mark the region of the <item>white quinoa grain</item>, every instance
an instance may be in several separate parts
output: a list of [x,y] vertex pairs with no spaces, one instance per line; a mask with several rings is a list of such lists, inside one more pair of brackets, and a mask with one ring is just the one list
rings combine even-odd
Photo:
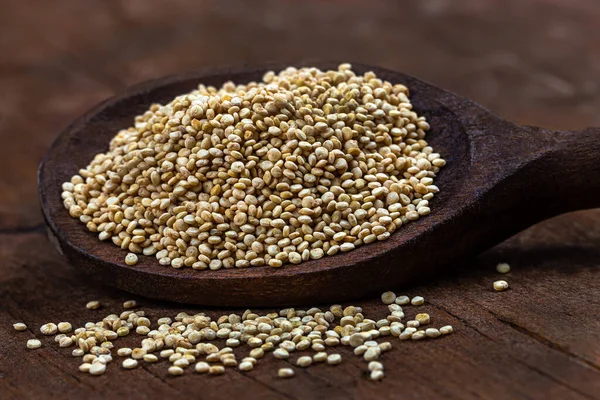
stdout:
[[170,374],[168,375],[177,376],[183,375],[184,371],[182,368],[176,366],[172,366],[168,368],[168,372]]
[[446,335],[452,333],[453,331],[453,327],[449,325],[448,325],[440,328],[439,330],[442,335]]
[[327,363],[330,365],[336,365],[341,363],[342,359],[341,355],[339,354],[331,354],[327,356]]
[[416,306],[424,304],[425,299],[423,297],[419,296],[416,296],[411,299],[411,304]]
[[124,360],[123,359],[122,366],[125,369],[133,369],[137,367],[138,365],[138,361],[130,358],[128,358]]
[[72,331],[72,324],[68,322],[60,322],[57,326],[59,332],[63,333],[67,333]]
[[27,325],[23,323],[15,323],[14,325],[13,323],[13,328],[17,331],[23,331],[27,330]]
[[296,364],[297,366],[307,368],[305,367],[309,367],[312,363],[312,358],[308,356],[302,356],[297,359]]
[[383,379],[385,375],[383,371],[384,370],[376,370],[371,372],[370,373],[369,377],[371,381],[372,380],[377,381]]
[[132,253],[128,253],[125,257],[125,263],[130,266],[136,265],[138,261],[138,257],[136,254]]
[[294,370],[291,368],[280,368],[278,371],[278,376],[281,378],[289,378],[294,376],[295,374]]
[[94,310],[100,308],[100,303],[101,302],[93,300],[95,301],[91,301],[86,304],[86,308],[92,310]]
[[41,341],[37,339],[31,339],[27,341],[27,348],[32,349],[37,349],[41,347],[42,345]]
[[509,285],[506,281],[502,280],[498,280],[493,283],[493,287],[495,291],[503,291],[507,289],[508,289]]
[[49,323],[42,325],[40,328],[40,332],[45,335],[53,335],[57,333],[58,329],[57,325],[53,323]]
[[377,361],[370,361],[368,365],[368,370],[371,372],[379,370],[379,371],[383,371],[384,368],[382,363]]
[[247,362],[244,362],[240,363],[238,369],[245,372],[250,371],[254,368],[254,364],[246,361]]
[[505,263],[498,263],[496,267],[497,272],[504,274],[509,273],[511,269],[509,264]]
[[89,370],[89,374],[96,376],[104,374],[106,370],[106,365],[103,363],[97,362],[99,363],[92,363],[92,364]]
[[382,293],[381,298],[382,302],[387,305],[394,303],[397,297],[396,298],[396,294],[390,291],[389,291]]
[[438,329],[434,328],[429,328],[425,330],[426,337],[427,336],[433,338],[435,338],[441,335],[440,331]]

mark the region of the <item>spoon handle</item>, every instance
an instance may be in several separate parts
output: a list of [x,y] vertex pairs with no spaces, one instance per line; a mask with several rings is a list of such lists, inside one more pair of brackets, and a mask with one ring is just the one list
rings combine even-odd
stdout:
[[541,128],[527,128],[534,141],[539,137],[539,146],[542,146],[544,155],[538,161],[532,162],[529,167],[538,172],[539,182],[531,181],[532,187],[540,191],[537,197],[541,197],[539,201],[548,201],[553,199],[550,211],[556,214],[583,209],[600,207],[600,128],[590,128],[572,131],[553,131]]

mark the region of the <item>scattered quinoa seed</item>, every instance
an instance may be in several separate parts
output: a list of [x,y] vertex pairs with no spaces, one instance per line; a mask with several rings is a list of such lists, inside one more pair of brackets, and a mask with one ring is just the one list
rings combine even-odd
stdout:
[[410,303],[410,299],[408,296],[402,295],[403,296],[398,296],[395,300],[395,304],[401,305],[407,305]]
[[184,371],[182,368],[176,366],[172,366],[168,368],[168,373],[173,376],[178,376],[183,375]]
[[57,325],[57,327],[59,332],[64,333],[68,333],[72,331],[72,324],[68,322],[62,322]]
[[440,328],[439,330],[442,335],[446,335],[452,333],[453,331],[453,327],[449,325],[448,325]]
[[27,341],[27,348],[32,349],[37,349],[41,347],[42,345],[41,341],[37,339],[31,339]]
[[498,280],[493,283],[493,287],[495,291],[503,291],[507,289],[508,289],[509,285],[506,281],[502,280]]
[[425,299],[423,297],[419,296],[416,296],[411,299],[411,304],[416,306],[424,304]]
[[390,291],[389,291],[382,293],[381,298],[382,302],[387,305],[394,303],[394,302],[396,299],[396,294]]
[[132,266],[138,263],[138,257],[136,254],[132,253],[128,253],[125,257],[125,263],[128,265]]
[[496,267],[497,272],[502,273],[500,274],[505,274],[509,273],[511,269],[509,264],[505,263],[498,263]]
[[294,370],[291,368],[280,368],[278,371],[278,376],[281,378],[290,378],[294,376],[295,374]]
[[327,363],[330,365],[337,365],[341,363],[342,362],[342,358],[340,354],[330,354],[327,358]]
[[52,335],[57,333],[58,329],[57,325],[53,323],[49,323],[42,325],[40,329],[40,332],[45,335]]
[[126,358],[122,363],[122,367],[126,369],[133,369],[137,367],[138,365],[138,361],[130,358]]
[[15,323],[14,325],[13,323],[13,328],[17,331],[23,331],[27,330],[27,325],[23,323]]
[[91,301],[86,304],[86,308],[92,310],[98,309],[100,306],[100,302],[98,301]]
[[374,370],[373,372],[372,370],[369,376],[370,380],[378,381],[379,380],[383,379],[385,375],[384,374],[383,370]]
[[123,303],[123,308],[128,309],[135,308],[137,306],[137,302],[134,300],[128,300]]

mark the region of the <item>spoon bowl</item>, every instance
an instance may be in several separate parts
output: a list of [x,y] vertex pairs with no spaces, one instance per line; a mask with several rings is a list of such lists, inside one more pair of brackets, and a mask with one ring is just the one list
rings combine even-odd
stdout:
[[[353,251],[280,268],[260,267],[198,271],[188,268],[177,269],[160,265],[154,256],[139,256],[139,263],[131,267],[124,263],[125,252],[109,241],[103,243],[79,221],[72,218],[62,204],[61,185],[100,152],[106,151],[110,140],[118,131],[131,125],[135,116],[144,112],[153,103],[167,103],[177,95],[191,91],[199,84],[218,86],[229,80],[239,83],[260,80],[267,70],[281,70],[286,66],[198,72],[155,80],[132,87],[121,95],[109,99],[75,121],[61,133],[46,155],[39,168],[39,195],[49,234],[59,251],[75,266],[99,281],[142,296],[185,303],[220,306],[277,306],[332,303],[378,294],[390,288],[416,283],[457,266],[461,259],[477,254],[538,221],[569,211],[600,206],[600,129],[590,129],[574,132],[555,132],[539,128],[517,126],[494,115],[473,102],[404,74],[372,66],[352,64],[357,74],[372,70],[382,79],[408,86],[414,110],[426,117],[431,127],[425,139],[448,162],[434,182],[441,190],[431,202],[432,214],[400,227],[388,240],[361,246]],[[338,63],[312,63],[320,69],[336,69]]]

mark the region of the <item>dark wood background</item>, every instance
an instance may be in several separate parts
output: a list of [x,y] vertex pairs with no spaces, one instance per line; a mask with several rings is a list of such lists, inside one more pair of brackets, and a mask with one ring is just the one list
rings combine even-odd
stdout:
[[[235,397],[270,399],[344,398],[461,399],[600,399],[600,210],[594,210],[558,217],[528,230],[474,260],[465,260],[465,271],[422,287],[401,289],[408,294],[422,294],[430,301],[424,307],[436,325],[453,324],[456,334],[442,339],[419,342],[393,341],[394,349],[382,357],[388,377],[382,382],[367,381],[365,362],[341,348],[345,361],[337,367],[318,366],[299,372],[294,380],[275,379],[277,368],[286,363],[267,357],[253,373],[230,372],[219,378],[202,377],[190,372],[181,378],[167,377],[165,363],[123,372],[113,363],[103,377],[93,377],[77,372],[78,361],[45,337],[43,349],[28,352],[24,344],[44,322],[66,320],[79,325],[100,315],[83,307],[94,298],[106,303],[102,317],[130,296],[92,282],[55,254],[45,234],[36,191],[36,169],[40,159],[61,128],[96,103],[139,81],[198,68],[315,59],[352,60],[404,71],[472,99],[514,122],[565,130],[600,125],[600,4],[597,0],[357,1],[202,1],[110,0],[0,1],[0,263],[0,399],[45,398],[101,398],[200,397],[204,399]],[[508,261],[514,269],[507,278],[512,288],[503,294],[491,291],[491,283],[498,278],[493,268],[498,261]],[[194,308],[141,300],[152,318]],[[373,300],[356,301],[372,315],[383,315],[384,309]],[[11,329],[14,321],[25,321],[31,329],[20,334]],[[524,198],[523,207],[536,207]]]

